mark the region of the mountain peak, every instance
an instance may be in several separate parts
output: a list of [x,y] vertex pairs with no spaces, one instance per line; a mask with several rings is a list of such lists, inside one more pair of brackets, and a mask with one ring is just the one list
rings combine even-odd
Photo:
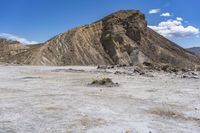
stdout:
[[123,21],[121,20],[127,21],[131,21],[139,19],[143,21],[147,21],[145,19],[145,15],[141,12],[138,10],[122,10],[118,11],[109,15],[102,19],[102,21],[110,20],[114,20],[118,21],[116,20],[121,21],[119,20]]
[[108,17],[115,16],[113,17],[126,18],[132,16],[141,15],[145,15],[143,13],[138,10],[120,10],[118,11],[113,13],[107,16]]

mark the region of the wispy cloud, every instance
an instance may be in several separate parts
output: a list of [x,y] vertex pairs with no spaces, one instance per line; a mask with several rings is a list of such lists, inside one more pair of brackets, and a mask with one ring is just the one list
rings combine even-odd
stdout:
[[155,14],[160,12],[160,9],[151,9],[149,12],[149,14]]
[[24,38],[11,34],[5,33],[0,33],[0,37],[3,38],[9,39],[10,40],[14,40],[20,42],[24,44],[36,44],[40,42],[27,40],[28,39]]
[[158,24],[158,26],[148,26],[152,29],[164,36],[168,38],[181,38],[193,36],[194,36],[198,37],[200,32],[198,28],[191,26],[186,26],[184,27],[182,23],[183,19],[179,17],[178,16],[175,20],[171,20],[163,21]]
[[164,13],[163,12],[160,16],[164,17],[168,17],[173,16],[168,12]]

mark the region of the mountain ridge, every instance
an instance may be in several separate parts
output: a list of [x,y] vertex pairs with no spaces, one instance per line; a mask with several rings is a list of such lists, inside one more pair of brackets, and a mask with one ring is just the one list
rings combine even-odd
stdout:
[[199,66],[200,62],[199,58],[181,47],[155,32],[147,26],[147,22],[144,14],[137,10],[121,10],[105,17],[102,19],[88,25],[80,26],[72,29],[67,32],[58,35],[50,39],[42,44],[31,46],[26,46],[26,51],[20,52],[13,56],[9,56],[5,59],[0,57],[0,62],[14,63],[18,64],[35,65],[56,65],[60,66],[69,65],[115,65],[119,64],[124,65],[136,65],[141,64],[144,62],[150,62],[154,64],[166,64],[177,67],[184,68],[193,68]]
[[200,47],[194,47],[190,48],[187,48],[187,50],[191,52],[200,57]]

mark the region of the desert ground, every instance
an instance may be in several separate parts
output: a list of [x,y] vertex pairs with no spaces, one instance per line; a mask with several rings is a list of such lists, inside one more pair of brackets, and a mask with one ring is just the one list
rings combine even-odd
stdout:
[[[182,78],[182,74],[159,72],[152,71],[147,74],[143,75],[132,73],[130,69],[118,68],[103,70],[99,70],[94,67],[73,66],[61,67],[27,66],[10,66],[0,65],[0,133],[200,133],[200,78],[200,74],[196,72],[196,77]],[[112,86],[114,87],[89,85],[94,79],[107,77],[112,79],[114,83],[119,83],[119,86]]]

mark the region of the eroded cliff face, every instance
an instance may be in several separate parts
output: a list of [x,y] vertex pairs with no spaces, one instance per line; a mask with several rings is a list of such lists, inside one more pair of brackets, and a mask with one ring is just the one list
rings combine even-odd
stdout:
[[114,63],[115,64],[136,64],[141,63],[145,61],[149,61],[149,60],[145,55],[144,53],[139,50],[139,46],[143,38],[143,36],[146,36],[147,30],[147,23],[145,20],[145,16],[141,13],[138,11],[119,11],[121,12],[114,13],[107,17],[102,20],[103,24],[103,26],[101,40],[102,45]]
[[92,24],[79,27],[73,29],[65,33],[63,33],[49,40],[43,44],[31,46],[24,46],[27,51],[20,52],[8,59],[3,60],[20,64],[43,65],[98,65],[119,64],[134,65],[141,64],[144,62],[149,62],[159,64],[168,64],[173,66],[185,68],[186,67],[193,67],[198,66],[200,62],[199,58],[192,54],[188,52],[179,46],[168,40],[152,30],[147,27],[147,23],[144,16],[141,12],[133,10],[124,10],[112,14]]

